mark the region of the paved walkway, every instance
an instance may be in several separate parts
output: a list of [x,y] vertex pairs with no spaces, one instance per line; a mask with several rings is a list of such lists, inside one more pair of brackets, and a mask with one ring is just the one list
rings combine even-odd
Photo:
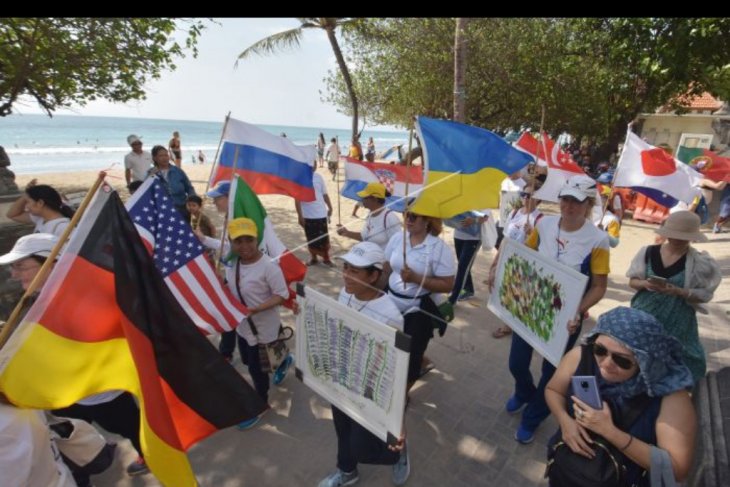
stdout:
[[[544,422],[530,446],[519,445],[513,438],[519,417],[507,415],[502,406],[512,391],[512,380],[507,367],[510,338],[495,340],[490,334],[500,323],[486,308],[486,286],[482,283],[493,254],[481,252],[475,264],[476,298],[457,307],[457,316],[444,337],[432,340],[428,353],[437,368],[419,381],[411,393],[411,405],[407,414],[407,427],[412,465],[410,486],[528,486],[547,485],[543,478],[547,438],[558,428],[552,417]],[[319,480],[335,468],[336,440],[328,404],[290,374],[281,387],[272,387],[270,401],[273,408],[253,430],[241,432],[233,428],[220,432],[193,448],[189,455],[201,485],[220,487],[266,486],[316,486]],[[708,355],[708,367],[714,371],[730,363],[730,250],[728,234],[709,235],[710,242],[696,245],[700,249],[710,251],[720,264],[725,280],[707,308],[710,315],[699,315],[700,333]],[[592,318],[618,304],[627,304],[633,293],[624,275],[630,261],[642,244],[653,243],[653,226],[629,220],[624,225],[620,247],[612,251],[609,288],[604,299],[591,312]],[[158,486],[152,474],[130,479],[122,470],[134,458],[126,439],[120,443],[120,460],[106,473],[93,479],[96,486]],[[310,269],[308,281],[319,290],[335,296],[342,284],[337,270],[320,266]],[[359,468],[362,486],[391,486],[389,467],[363,465]],[[269,212],[276,223],[290,221],[291,209],[275,208]],[[333,240],[334,255],[348,248],[352,242],[335,236]],[[281,225],[284,242],[301,240],[287,238],[302,230],[295,226]],[[537,356],[532,365],[534,375],[539,373],[540,360]],[[291,314],[286,311],[285,321],[293,325]],[[341,213],[349,215],[352,207],[348,204]],[[297,254],[304,260],[306,253],[298,249]],[[239,359],[234,364],[244,374]],[[452,243],[449,230],[444,239]],[[591,318],[586,329],[594,326]]]

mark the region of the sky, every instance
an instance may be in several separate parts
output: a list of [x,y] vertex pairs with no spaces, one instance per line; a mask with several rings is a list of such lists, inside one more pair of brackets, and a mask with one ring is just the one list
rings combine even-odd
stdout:
[[[252,56],[234,66],[239,53],[255,42],[272,34],[297,27],[300,22],[293,18],[266,19],[262,18],[216,19],[220,25],[209,22],[199,39],[199,54],[196,59],[189,55],[175,61],[178,68],[147,84],[147,100],[124,104],[98,100],[73,110],[58,110],[56,114],[74,114],[92,116],[110,116],[209,121],[222,121],[230,110],[233,117],[250,123],[350,129],[351,118],[337,112],[336,108],[320,100],[320,90],[325,91],[324,79],[328,71],[337,69],[336,60],[324,31],[309,28],[303,36],[300,47],[267,56]],[[15,106],[15,113],[43,113],[35,104],[28,103]],[[379,127],[387,130],[394,127]]]

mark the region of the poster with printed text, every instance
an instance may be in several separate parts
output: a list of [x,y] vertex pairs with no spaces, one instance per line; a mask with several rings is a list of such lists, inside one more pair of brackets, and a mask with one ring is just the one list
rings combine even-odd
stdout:
[[569,267],[547,258],[535,251],[511,239],[504,239],[501,246],[493,290],[488,300],[488,308],[552,364],[557,366],[562,356],[569,337],[567,326],[568,321],[575,317],[587,283],[588,277]]
[[298,285],[298,300],[300,311],[297,317],[296,361],[297,375],[307,386],[381,439],[391,444],[400,436],[404,410],[410,343],[410,337],[304,285]]

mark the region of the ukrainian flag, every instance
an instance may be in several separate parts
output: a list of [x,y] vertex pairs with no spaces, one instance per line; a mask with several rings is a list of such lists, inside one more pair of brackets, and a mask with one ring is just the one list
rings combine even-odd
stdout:
[[417,118],[416,129],[423,150],[424,170],[424,188],[410,209],[418,214],[446,218],[471,210],[498,207],[500,186],[503,179],[509,175],[520,170],[532,161],[532,157],[514,148],[499,136],[485,129],[446,120],[433,119],[421,116]]

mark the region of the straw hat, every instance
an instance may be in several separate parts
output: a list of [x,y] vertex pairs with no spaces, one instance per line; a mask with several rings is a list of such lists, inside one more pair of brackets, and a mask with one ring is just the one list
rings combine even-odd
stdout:
[[705,242],[708,238],[700,232],[700,227],[701,221],[699,216],[693,212],[685,211],[679,211],[669,215],[661,227],[654,232],[664,237],[680,240]]

